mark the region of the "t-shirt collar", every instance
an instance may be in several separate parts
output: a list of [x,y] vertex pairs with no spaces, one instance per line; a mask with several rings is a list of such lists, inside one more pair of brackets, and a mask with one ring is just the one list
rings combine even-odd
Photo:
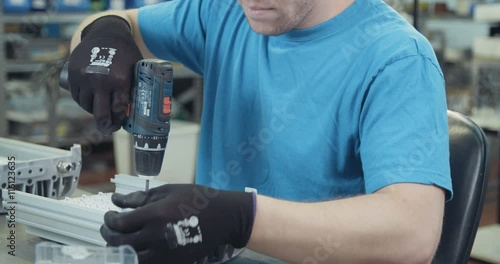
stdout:
[[310,28],[304,29],[295,29],[278,36],[273,37],[271,38],[275,38],[289,41],[304,42],[312,40],[336,33],[350,26],[354,21],[359,21],[366,16],[366,11],[368,6],[372,5],[375,0],[354,0],[354,2],[346,9],[336,16],[324,22]]

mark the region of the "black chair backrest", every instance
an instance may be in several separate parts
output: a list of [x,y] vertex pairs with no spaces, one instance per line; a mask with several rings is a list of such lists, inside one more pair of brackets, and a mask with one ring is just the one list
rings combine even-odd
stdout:
[[451,175],[454,193],[453,199],[445,204],[445,210],[443,228],[440,244],[437,252],[432,263],[439,264],[464,264],[468,261],[482,213],[487,184],[487,179],[489,160],[489,149],[486,137],[483,131],[474,123],[470,119],[459,113],[448,111],[449,130],[450,140],[450,157]]

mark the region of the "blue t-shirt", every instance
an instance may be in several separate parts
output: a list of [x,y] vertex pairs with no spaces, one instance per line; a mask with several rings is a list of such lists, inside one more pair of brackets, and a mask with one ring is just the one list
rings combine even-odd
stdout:
[[308,29],[294,30],[279,36],[266,36],[255,33],[248,24],[241,7],[236,0],[176,0],[141,8],[139,14],[140,31],[149,50],[159,58],[180,62],[204,77],[203,109],[196,178],[196,183],[221,189],[243,190],[247,187],[256,188],[260,194],[296,201],[316,201],[374,192],[383,187],[396,183],[434,184],[448,190],[447,197],[451,196],[447,110],[443,76],[432,48],[425,38],[381,0],[358,0],[339,15],[321,24]]

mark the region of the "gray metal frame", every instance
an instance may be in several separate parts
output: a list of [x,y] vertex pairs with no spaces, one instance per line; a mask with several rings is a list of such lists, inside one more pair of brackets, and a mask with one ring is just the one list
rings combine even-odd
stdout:
[[[73,145],[69,151],[4,138],[0,138],[0,188],[3,189],[17,190],[39,196],[55,199],[60,199],[71,195],[76,189],[82,166],[81,149],[80,145]],[[0,212],[4,212],[2,207]]]

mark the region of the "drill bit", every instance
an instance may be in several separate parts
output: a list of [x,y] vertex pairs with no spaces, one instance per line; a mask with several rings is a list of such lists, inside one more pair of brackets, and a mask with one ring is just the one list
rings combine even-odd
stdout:
[[153,176],[146,176],[139,174],[138,177],[145,180],[145,191],[147,192],[149,190],[149,186],[150,180]]

